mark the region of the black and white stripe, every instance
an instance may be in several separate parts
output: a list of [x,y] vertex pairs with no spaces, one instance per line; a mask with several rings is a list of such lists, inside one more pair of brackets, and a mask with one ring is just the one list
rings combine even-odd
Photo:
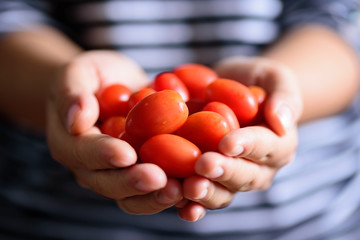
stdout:
[[[179,239],[308,240],[326,239],[347,240],[357,240],[360,229],[360,194],[358,190],[360,185],[360,139],[358,135],[360,128],[360,103],[358,99],[348,111],[340,115],[301,126],[299,148],[295,160],[279,172],[272,186],[268,191],[237,194],[231,205],[225,209],[209,211],[205,218],[195,223],[184,222],[177,217],[175,209],[170,209],[162,213],[149,216],[135,216],[122,213],[111,200],[105,199],[77,186],[69,172],[51,159],[45,141],[23,133],[4,124],[0,124],[0,239],[7,239],[165,239]],[[30,0],[18,1],[0,0],[0,33],[4,34],[30,27],[34,24],[43,23],[52,24],[65,31],[87,49],[105,48],[118,50],[134,59],[152,75],[186,62],[196,62],[210,65],[220,59],[235,55],[256,55],[264,47],[275,41],[282,32],[294,26],[311,22],[324,24],[341,32],[347,32],[343,36],[355,45],[356,25],[360,23],[354,21],[360,1],[327,1],[233,0],[119,0],[107,1],[85,0],[58,0],[50,1]]]

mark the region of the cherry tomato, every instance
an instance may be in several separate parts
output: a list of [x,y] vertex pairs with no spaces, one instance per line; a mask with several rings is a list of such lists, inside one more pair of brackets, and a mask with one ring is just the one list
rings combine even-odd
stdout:
[[151,94],[157,92],[154,89],[150,88],[144,88],[132,93],[129,98],[128,101],[128,105],[129,109],[132,109],[136,104],[138,102],[147,96]]
[[184,64],[174,68],[172,72],[177,75],[180,79],[185,85],[189,91],[190,95],[190,98],[204,99],[205,97],[206,88],[211,82],[215,81],[218,77],[216,73],[210,68],[204,65],[192,63],[187,63],[189,64]]
[[101,124],[101,125],[100,129],[103,134],[105,134],[118,138],[123,131],[124,133],[125,127],[125,120],[126,118],[122,116],[113,116],[108,118]]
[[233,110],[225,104],[220,102],[212,101],[214,102],[210,102],[204,106],[203,111],[211,111],[219,113],[227,122],[231,130],[233,130],[239,128],[240,126],[236,116]]
[[265,123],[264,114],[264,106],[267,94],[266,93],[264,89],[258,86],[254,86],[256,85],[252,86],[249,86],[250,91],[252,92],[258,104],[258,111],[256,115],[247,125],[257,125]]
[[202,152],[213,151],[217,151],[219,142],[230,130],[230,128],[226,120],[219,114],[215,112],[209,111],[201,111],[190,115],[186,121],[181,128],[176,131],[176,134],[183,137],[198,146]]
[[179,136],[171,134],[159,134],[148,139],[141,147],[139,153],[140,158],[142,162],[155,164],[162,168],[166,174],[170,177],[182,178],[191,176],[195,174],[194,166],[196,161],[201,154],[200,149],[196,145],[185,139]]
[[131,94],[131,91],[125,86],[121,84],[115,84],[106,88],[102,91],[100,93],[98,97],[99,104],[100,108],[100,119],[103,120],[111,116],[126,116],[129,110],[127,102]]
[[189,92],[187,88],[184,84],[174,73],[168,72],[164,72],[159,74],[155,77],[153,84],[153,88],[157,91],[166,90],[166,89],[173,90],[177,91],[182,97],[185,102],[189,100]]
[[193,113],[201,111],[206,104],[206,102],[204,100],[192,98],[193,99],[189,99],[186,103],[187,106],[189,110],[189,115],[193,114]]
[[258,105],[254,96],[251,92],[248,87],[236,81],[228,79],[218,79],[207,87],[206,94],[206,99],[208,102],[213,101],[217,101],[222,102],[229,106],[233,110],[235,114],[238,119],[240,125],[241,125],[250,121],[255,117],[258,111]]
[[146,139],[158,134],[175,132],[186,120],[188,115],[188,109],[180,94],[173,90],[164,90],[152,94],[139,101],[130,111],[126,119],[125,128],[126,133],[132,136]]

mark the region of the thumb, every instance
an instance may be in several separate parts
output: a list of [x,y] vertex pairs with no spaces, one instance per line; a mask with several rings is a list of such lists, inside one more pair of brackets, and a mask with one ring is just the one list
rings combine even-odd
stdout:
[[58,77],[50,89],[50,101],[53,101],[64,127],[72,134],[78,134],[84,132],[92,127],[98,119],[99,113],[99,108],[95,93],[99,87],[99,81],[97,76],[96,69],[92,63],[86,60],[86,58],[78,57],[60,69]]
[[257,83],[267,91],[268,95],[263,109],[266,122],[278,135],[282,136],[288,133],[292,128],[296,127],[303,110],[303,104],[302,97],[297,77],[290,69],[283,65],[273,63],[275,64],[264,65],[263,68],[262,73],[257,79]]
[[240,82],[248,86],[255,85],[262,87],[267,93],[267,99],[264,105],[264,116],[271,129],[281,136],[287,133],[290,128],[296,125],[302,113],[303,105],[300,89],[296,75],[287,67],[269,59],[258,57],[231,57],[219,62],[214,68],[221,77],[232,79]]
[[79,56],[62,68],[57,82],[53,86],[51,90],[52,96],[59,113],[62,122],[69,132],[73,134],[79,134],[91,128],[96,122],[99,116],[99,105],[96,96],[100,91],[111,84],[120,83],[126,85],[129,89],[133,91],[147,85],[148,81],[147,76],[139,66],[129,58],[112,51],[90,51]]

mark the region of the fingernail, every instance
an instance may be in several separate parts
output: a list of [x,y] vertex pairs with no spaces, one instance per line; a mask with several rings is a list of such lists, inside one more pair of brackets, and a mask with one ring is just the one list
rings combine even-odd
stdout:
[[216,167],[209,173],[207,175],[208,178],[217,178],[223,175],[224,171],[224,169],[222,167],[218,166]]
[[205,216],[206,212],[206,211],[202,209],[198,209],[200,210],[197,210],[198,214],[198,217],[194,220],[197,221],[201,219]]
[[69,133],[71,133],[72,132],[72,128],[77,117],[81,109],[79,105],[77,104],[73,104],[69,109],[67,117],[67,126],[66,126]]
[[293,122],[292,112],[291,112],[290,108],[285,105],[281,104],[276,111],[276,115],[277,114],[282,125],[286,133],[291,127],[292,127],[294,123]]
[[128,159],[122,160],[121,160],[115,157],[111,157],[113,158],[110,158],[109,162],[111,165],[112,166],[116,168],[118,168],[126,166],[131,165],[130,162],[131,161],[125,161]]
[[237,156],[243,153],[244,151],[244,147],[242,145],[238,144],[232,149],[233,150],[229,152],[225,155],[232,156]]
[[109,161],[110,165],[116,168],[120,168],[130,166],[132,165],[137,161],[133,159],[135,158],[126,157],[128,158],[123,158],[119,159],[118,157],[111,157]]
[[147,184],[143,181],[140,180],[138,181],[134,184],[134,186],[137,190],[145,192],[149,191],[149,187],[148,184]]
[[198,200],[202,200],[201,199],[205,198],[208,192],[208,189],[206,188],[194,199]]

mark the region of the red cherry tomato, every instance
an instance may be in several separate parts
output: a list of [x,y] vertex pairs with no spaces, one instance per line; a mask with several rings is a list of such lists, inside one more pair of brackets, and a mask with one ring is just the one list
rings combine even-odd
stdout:
[[257,125],[265,123],[264,114],[264,105],[266,98],[267,95],[265,90],[262,88],[258,86],[249,86],[250,91],[252,92],[258,104],[258,111],[256,115],[247,125]]
[[121,84],[115,84],[106,88],[99,94],[98,98],[100,109],[100,119],[103,120],[111,116],[126,116],[129,110],[127,102],[130,96],[131,92],[127,87]]
[[140,158],[142,162],[155,164],[162,168],[166,174],[170,177],[182,178],[191,176],[195,174],[194,166],[196,161],[201,154],[201,152],[197,146],[189,141],[179,136],[171,134],[159,134],[148,139],[141,147],[139,153]]
[[217,74],[210,68],[206,66],[200,64],[188,63],[189,64],[184,64],[174,68],[172,72],[179,77],[179,78],[185,85],[189,91],[190,95],[190,98],[204,99],[205,97],[206,87],[213,81],[218,78]]
[[168,72],[164,72],[159,74],[155,77],[153,84],[153,88],[157,91],[166,90],[166,89],[170,90],[174,90],[178,92],[182,97],[185,102],[189,100],[189,92],[187,88],[184,84],[174,73]]
[[180,95],[176,91],[170,90],[164,90],[152,94],[146,97],[136,104],[130,111],[126,119],[125,128],[126,133],[132,136],[146,139],[158,134],[175,132],[186,120],[188,115],[188,108]]
[[190,141],[199,147],[202,152],[213,151],[217,151],[219,142],[230,130],[230,128],[226,120],[219,114],[215,112],[207,111],[200,111],[189,116],[184,125],[175,133],[180,136],[181,136]]
[[241,125],[250,121],[255,117],[258,111],[258,105],[254,96],[251,92],[248,87],[236,81],[228,79],[218,79],[207,87],[206,94],[206,99],[208,102],[213,101],[217,101],[222,102],[229,106],[233,110],[235,114],[238,119],[240,125]]
[[144,88],[132,93],[129,98],[128,103],[129,110],[130,109],[132,109],[136,104],[137,103],[144,98],[149,95],[156,92],[154,89],[150,88]]
[[124,133],[125,127],[125,117],[121,116],[114,116],[107,118],[101,125],[100,129],[103,134],[105,134],[118,138],[123,131]]
[[228,123],[231,130],[233,130],[239,128],[240,126],[236,116],[232,109],[225,104],[224,103],[213,101],[215,102],[210,102],[204,106],[203,111],[211,111],[219,113]]

